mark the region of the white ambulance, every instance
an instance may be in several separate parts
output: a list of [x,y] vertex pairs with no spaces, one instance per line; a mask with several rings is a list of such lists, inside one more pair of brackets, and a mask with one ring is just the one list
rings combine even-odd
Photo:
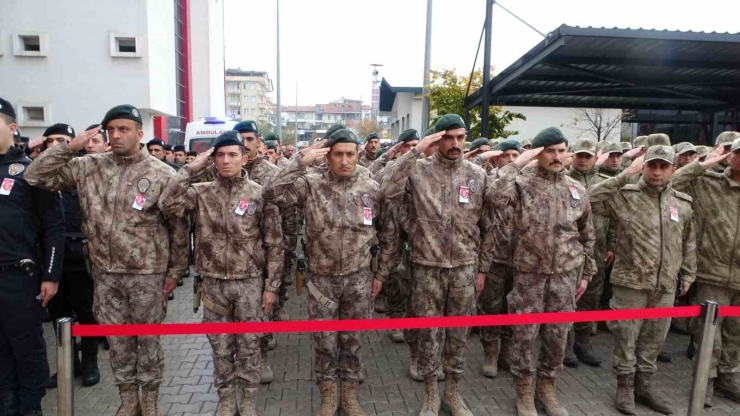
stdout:
[[198,121],[192,122],[187,124],[185,135],[185,140],[184,144],[187,151],[195,151],[199,153],[211,148],[216,138],[221,134],[227,131],[232,130],[237,123],[236,121],[214,117],[205,117]]

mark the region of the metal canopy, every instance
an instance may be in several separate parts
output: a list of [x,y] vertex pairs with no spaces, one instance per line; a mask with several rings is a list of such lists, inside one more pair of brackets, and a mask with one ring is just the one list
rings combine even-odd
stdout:
[[392,111],[393,104],[395,99],[396,93],[422,93],[423,89],[422,87],[393,87],[387,82],[385,78],[382,77],[379,94],[379,111],[387,112]]
[[[508,105],[554,107],[691,110],[716,112],[740,108],[740,34],[666,31],[634,29],[581,28],[562,25],[517,61],[490,81],[491,105]],[[481,105],[483,89],[479,89],[466,99],[466,109]]]

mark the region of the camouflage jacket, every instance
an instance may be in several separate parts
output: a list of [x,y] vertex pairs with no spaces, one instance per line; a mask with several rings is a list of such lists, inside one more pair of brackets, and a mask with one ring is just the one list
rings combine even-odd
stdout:
[[[485,230],[485,222],[482,218],[486,187],[486,176],[484,170],[465,159],[449,160],[437,153],[428,158],[422,158],[417,149],[412,149],[390,166],[382,181],[381,189],[385,198],[399,200],[408,194],[408,231],[411,248],[411,262],[427,266],[449,268],[477,264],[479,273],[487,273],[492,260],[490,251],[480,250],[481,236]],[[467,193],[467,197],[463,199],[463,193]]]
[[[605,266],[605,255],[607,251],[613,251],[615,247],[615,229],[611,224],[611,218],[592,213],[591,217],[594,228],[596,239],[594,247],[594,259],[599,270],[603,270]],[[593,169],[587,172],[579,171],[572,166],[566,171],[566,175],[579,182],[588,191],[590,187],[603,181],[608,178],[597,173],[597,169]]]
[[694,162],[678,170],[673,178],[673,188],[687,192],[693,198],[694,220],[696,228],[697,256],[697,278],[700,282],[729,287],[734,290],[740,290],[740,185],[732,179],[731,168],[726,168],[722,174],[710,170],[704,171],[699,163]]
[[47,190],[56,191],[76,188],[84,217],[82,229],[89,242],[90,259],[94,266],[112,274],[154,274],[167,272],[172,278],[180,278],[188,266],[189,223],[187,217],[175,217],[164,215],[161,210],[162,192],[175,175],[175,170],[148,154],[145,148],[133,156],[123,157],[113,153],[95,154],[79,157],[69,149],[66,142],[45,151],[27,169],[26,178],[29,183]]
[[268,203],[273,203],[283,209],[296,205],[302,209],[306,218],[307,256],[309,271],[314,274],[336,276],[352,274],[371,265],[371,246],[379,244],[379,268],[374,276],[383,282],[391,267],[398,236],[397,230],[390,221],[385,221],[388,211],[381,194],[377,182],[360,173],[359,169],[348,179],[339,179],[328,169],[323,173],[308,173],[300,158],[294,158],[284,170],[263,189],[263,196]]
[[691,282],[695,281],[696,263],[696,250],[694,224],[691,206],[691,197],[673,189],[669,186],[662,188],[650,186],[641,178],[637,184],[632,184],[623,173],[616,177],[608,179],[590,189],[592,210],[597,214],[610,217],[615,223],[617,240],[615,251],[615,262],[611,277],[611,283],[639,290],[666,291],[676,291],[676,277],[681,274],[685,281]]
[[196,226],[196,271],[205,277],[232,280],[256,277],[265,279],[265,290],[277,292],[281,282],[283,265],[282,248],[282,235],[279,215],[275,206],[265,204],[261,195],[262,187],[250,180],[245,175],[232,178],[219,177],[213,182],[190,184],[192,173],[190,167],[184,167],[164,190],[162,208],[164,213],[174,216],[193,214]]
[[275,177],[280,170],[280,168],[273,164],[263,157],[258,157],[243,164],[243,168],[248,172],[249,179],[263,187],[267,185],[271,179]]
[[281,169],[288,165],[289,163],[289,159],[281,155],[278,159],[276,165],[277,167]]
[[486,171],[487,175],[491,175],[496,168],[496,166],[490,162],[488,161],[483,160],[483,159],[480,155],[473,158],[472,162]]
[[358,161],[358,164],[366,168],[369,168],[370,166],[376,159],[374,155],[371,158],[367,153],[367,151],[363,151]]
[[372,174],[376,174],[386,167],[386,165],[392,160],[387,157],[387,152],[378,157],[370,164],[368,168]]
[[[493,262],[501,264],[510,265],[511,253],[511,235],[513,224],[513,208],[510,206],[503,209],[495,209],[493,204],[484,204],[484,210],[483,219],[485,223],[485,231],[481,247],[481,251],[486,250],[492,253]],[[489,191],[495,192],[493,184],[498,178],[499,169],[494,169],[488,174],[487,181],[489,185]]]
[[191,183],[195,183],[210,182],[215,181],[218,175],[215,165],[211,163],[205,168],[201,170],[196,174],[191,174]]
[[[328,163],[324,162],[324,163],[307,167],[308,174],[315,174],[322,175],[328,172],[329,168]],[[369,169],[359,164],[356,165],[356,169],[360,175],[370,179],[374,179],[374,176]]]
[[599,175],[601,175],[606,179],[613,177],[614,177],[620,174],[622,170],[612,170],[603,166],[597,167]]
[[513,225],[511,239],[512,251],[511,266],[520,272],[544,274],[558,274],[583,267],[582,277],[590,280],[597,270],[593,257],[593,247],[595,243],[595,235],[591,218],[591,211],[587,191],[580,183],[566,175],[564,171],[554,174],[538,166],[523,174],[514,163],[498,170],[499,177],[493,184],[495,190],[493,194],[494,208],[500,211],[513,206]]

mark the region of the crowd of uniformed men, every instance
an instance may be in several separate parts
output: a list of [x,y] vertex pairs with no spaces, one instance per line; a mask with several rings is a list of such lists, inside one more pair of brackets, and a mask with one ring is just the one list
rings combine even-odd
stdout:
[[[243,121],[216,139],[212,148],[198,155],[154,138],[143,148],[142,116],[134,106],[120,105],[107,112],[102,121],[77,135],[71,125],[55,124],[40,139],[20,141],[14,108],[0,98],[0,385],[0,415],[40,415],[45,388],[56,386],[49,373],[41,324],[45,306],[52,318],[74,315],[82,324],[162,323],[169,297],[194,262],[205,322],[234,322],[290,319],[284,308],[298,236],[305,225],[309,320],[370,319],[373,307],[391,317],[422,317],[662,307],[715,300],[722,305],[740,305],[740,132],[722,132],[713,148],[682,143],[673,146],[665,133],[638,137],[633,145],[583,139],[570,144],[558,128],[547,128],[531,140],[468,140],[462,118],[444,114],[423,136],[413,129],[402,132],[393,146],[381,148],[377,133],[360,140],[343,125],[334,125],[308,148],[281,147],[276,134],[261,135],[253,121]],[[482,374],[495,378],[500,367],[514,375],[518,414],[536,416],[535,399],[549,416],[569,414],[557,399],[555,384],[564,365],[601,365],[590,344],[594,323],[479,328],[485,356]],[[469,328],[432,328],[389,332],[392,341],[408,344],[410,378],[426,383],[420,416],[437,415],[442,404],[455,416],[473,415],[459,393]],[[616,408],[624,414],[636,414],[635,402],[667,415],[675,410],[650,387],[661,351],[671,320],[615,320],[607,323],[613,337],[612,368],[617,379]],[[271,334],[208,334],[213,351],[214,381],[219,397],[217,416],[256,415],[257,385],[273,381],[265,352],[276,346]],[[116,416],[159,416],[158,398],[165,365],[159,337],[108,337],[112,372],[122,400]],[[365,415],[357,399],[358,383],[363,382],[360,332],[316,332],[314,368],[322,400],[318,415]],[[711,406],[714,390],[740,403],[740,326],[737,318],[719,318],[705,406]],[[83,338],[74,371],[87,386],[98,383],[97,338]],[[692,343],[701,343],[699,323],[691,321]],[[541,341],[537,361],[533,356],[537,336]],[[441,396],[437,382],[447,380]]]

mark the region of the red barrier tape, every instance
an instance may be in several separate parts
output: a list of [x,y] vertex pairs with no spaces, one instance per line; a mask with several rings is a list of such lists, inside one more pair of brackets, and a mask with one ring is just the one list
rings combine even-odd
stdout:
[[[384,319],[312,321],[216,323],[133,324],[113,325],[72,325],[72,335],[84,337],[97,336],[132,336],[177,335],[230,334],[243,333],[287,333],[337,331],[361,331],[403,329],[493,326],[562,323],[644,319],[696,317],[700,315],[700,306],[681,307],[572,312],[466,316]],[[722,316],[740,316],[740,307],[721,307],[720,312],[726,309],[733,309],[729,312],[739,314]]]
[[719,309],[719,316],[724,317],[739,317],[740,315],[740,306],[721,306],[717,309]]

